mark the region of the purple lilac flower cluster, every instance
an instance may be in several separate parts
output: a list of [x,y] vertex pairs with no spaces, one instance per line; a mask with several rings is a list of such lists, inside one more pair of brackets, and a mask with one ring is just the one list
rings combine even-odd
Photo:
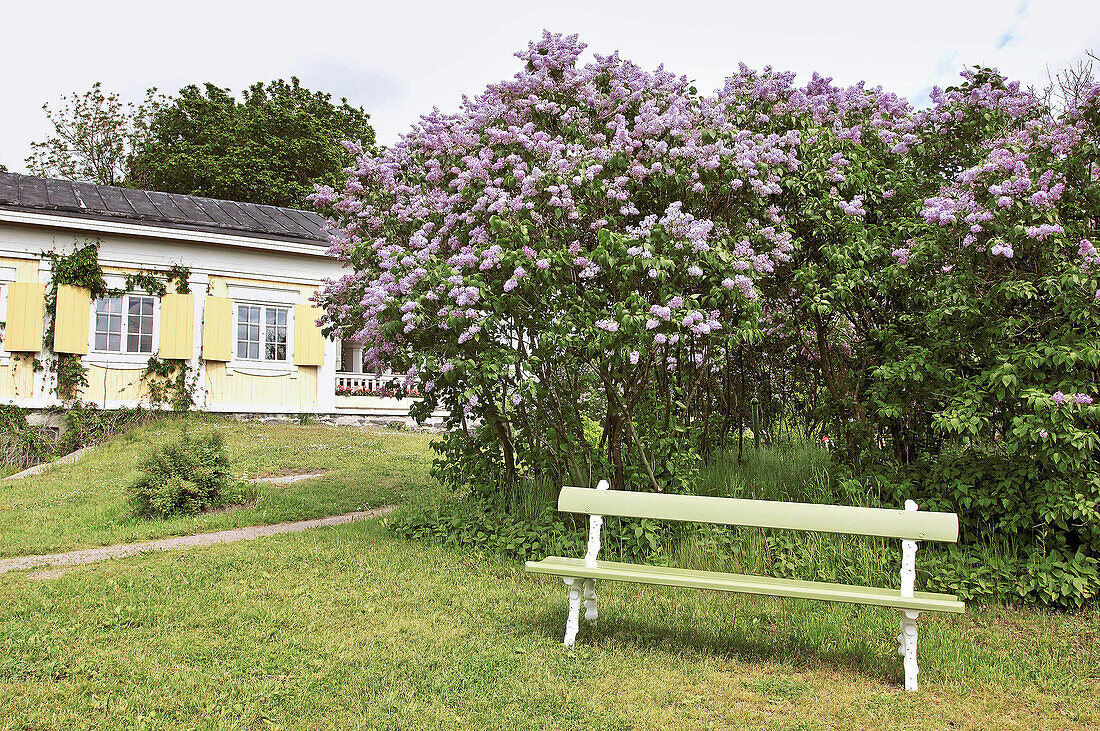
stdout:
[[1051,397],[1056,404],[1072,403],[1086,405],[1093,403],[1093,397],[1084,393],[1076,393],[1066,394],[1061,391],[1056,391]]
[[[655,292],[675,281],[686,296],[703,294],[720,281],[731,294],[756,299],[754,280],[790,258],[794,238],[768,199],[780,192],[783,172],[796,168],[798,135],[760,135],[739,125],[722,97],[698,97],[685,79],[661,68],[649,73],[614,54],[579,63],[586,46],[575,37],[547,33],[518,55],[525,67],[511,80],[490,86],[455,114],[429,113],[395,145],[377,156],[349,143],[355,162],[343,191],[319,188],[313,202],[334,215],[331,253],[354,265],[354,272],[329,285],[321,297],[332,320],[344,326],[347,335],[367,344],[366,358],[372,367],[387,362],[401,346],[386,324],[398,315],[403,338],[453,336],[458,344],[501,335],[485,300],[505,295],[538,299],[545,292],[547,277],[572,277],[597,283],[622,275],[623,260],[611,272],[592,256],[599,229],[626,231],[637,244],[627,247],[629,259],[643,266]],[[716,181],[743,201],[735,219],[718,219],[704,193]],[[518,225],[528,234],[521,262],[493,227],[494,216]],[[652,209],[653,193],[671,180],[686,181],[682,198]],[[682,328],[700,337],[721,328],[710,314]],[[601,317],[596,327],[614,333],[623,322]],[[736,276],[715,268],[718,249]],[[657,256],[666,262],[661,266],[647,264]]]

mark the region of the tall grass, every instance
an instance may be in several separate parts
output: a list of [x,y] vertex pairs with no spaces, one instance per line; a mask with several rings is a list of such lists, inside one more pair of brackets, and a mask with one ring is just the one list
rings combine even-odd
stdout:
[[[900,560],[900,542],[870,537],[786,530],[717,526],[693,526],[667,532],[664,549],[671,564],[694,569],[786,577],[810,580],[885,586],[897,585]],[[738,462],[735,454],[723,453],[709,461],[700,472],[696,494],[732,498],[877,507],[881,504],[874,489],[838,483],[831,453],[811,443],[793,444],[745,450],[743,462]]]
[[[681,523],[610,517],[605,518],[604,546],[600,556],[607,560],[642,561],[692,569],[885,587],[899,586],[900,540],[851,535],[693,523]],[[423,517],[410,521],[405,532],[411,535],[424,528],[453,545],[493,545],[491,538],[517,559],[583,551],[585,518],[556,513],[558,486],[546,480],[522,480],[511,486],[502,484],[473,501],[437,499]],[[837,479],[837,467],[830,452],[811,442],[788,442],[744,451],[743,461],[730,453],[718,453],[699,469],[694,494],[719,497],[884,508],[874,485]],[[918,564],[918,589],[937,590],[933,568],[943,574],[944,547],[923,543]]]
[[[861,536],[700,524],[662,523],[659,549],[650,556],[649,561],[693,569],[786,577],[810,580],[885,586],[897,585],[900,560],[900,542]],[[837,482],[832,454],[813,443],[794,443],[745,450],[741,463],[733,453],[719,453],[700,469],[695,490],[697,495],[764,500],[877,507],[881,504],[873,488]],[[520,521],[531,522],[556,507],[557,486],[544,480],[527,480],[510,487],[503,486],[490,497],[494,510]],[[604,557],[615,559],[613,546],[608,546]],[[608,518],[608,527],[613,530],[619,525],[614,518]]]

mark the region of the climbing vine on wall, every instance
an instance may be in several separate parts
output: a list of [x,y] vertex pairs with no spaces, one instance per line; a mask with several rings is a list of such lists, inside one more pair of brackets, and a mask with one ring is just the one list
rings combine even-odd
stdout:
[[[45,308],[47,319],[46,344],[52,348],[55,330],[58,286],[64,284],[88,289],[93,300],[107,294],[109,290],[98,261],[99,242],[88,242],[67,254],[53,250],[43,252],[43,257],[50,261],[50,278],[45,297]],[[87,371],[79,355],[58,353],[48,366],[55,379],[55,392],[58,398],[66,401],[75,400],[82,389],[88,385]]]
[[[108,288],[99,260],[99,241],[92,241],[76,247],[68,254],[54,250],[42,252],[43,257],[49,261],[51,275],[46,294],[45,307],[48,321],[46,341],[50,348],[54,340],[58,286],[64,284],[88,289],[93,301],[100,297],[118,297],[130,291],[141,290],[162,298],[173,284],[177,294],[190,294],[190,270],[181,264],[175,264],[162,273],[143,271],[126,274],[122,288]],[[153,404],[168,403],[176,410],[187,410],[193,402],[194,379],[190,377],[191,368],[186,360],[162,359],[155,355],[150,358],[143,375]],[[56,353],[48,367],[55,380],[55,395],[65,401],[77,400],[79,393],[88,385],[87,370],[78,354]]]
[[150,401],[155,404],[168,403],[174,411],[188,411],[193,404],[195,382],[190,364],[184,359],[162,359],[155,355],[150,357],[142,376],[148,388]]

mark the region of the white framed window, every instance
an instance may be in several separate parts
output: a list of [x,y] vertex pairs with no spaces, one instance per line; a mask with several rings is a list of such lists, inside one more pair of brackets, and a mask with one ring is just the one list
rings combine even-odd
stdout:
[[142,294],[126,294],[118,297],[99,297],[93,304],[94,314],[92,348],[94,352],[143,355],[150,355],[155,352],[157,331],[157,302],[155,297]]
[[247,283],[229,283],[228,296],[233,300],[232,315],[232,360],[226,364],[226,375],[237,373],[259,376],[284,376],[297,377],[299,367],[294,364],[294,309],[300,299],[300,289],[296,287],[279,287]]
[[236,359],[277,363],[287,363],[289,358],[289,338],[290,308],[285,306],[238,303],[236,307]]

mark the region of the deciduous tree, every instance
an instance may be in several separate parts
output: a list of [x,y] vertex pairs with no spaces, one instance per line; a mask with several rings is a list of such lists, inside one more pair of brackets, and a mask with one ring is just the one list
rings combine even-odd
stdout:
[[343,178],[342,169],[352,160],[341,143],[350,139],[370,151],[375,141],[368,114],[361,108],[351,107],[344,98],[339,105],[332,103],[331,95],[302,87],[296,77],[287,82],[283,80],[252,84],[239,99],[229,90],[212,84],[185,86],[171,102],[158,108],[151,118],[147,134],[141,138],[130,161],[128,183],[135,187],[263,204],[304,207],[315,185],[334,185]]

